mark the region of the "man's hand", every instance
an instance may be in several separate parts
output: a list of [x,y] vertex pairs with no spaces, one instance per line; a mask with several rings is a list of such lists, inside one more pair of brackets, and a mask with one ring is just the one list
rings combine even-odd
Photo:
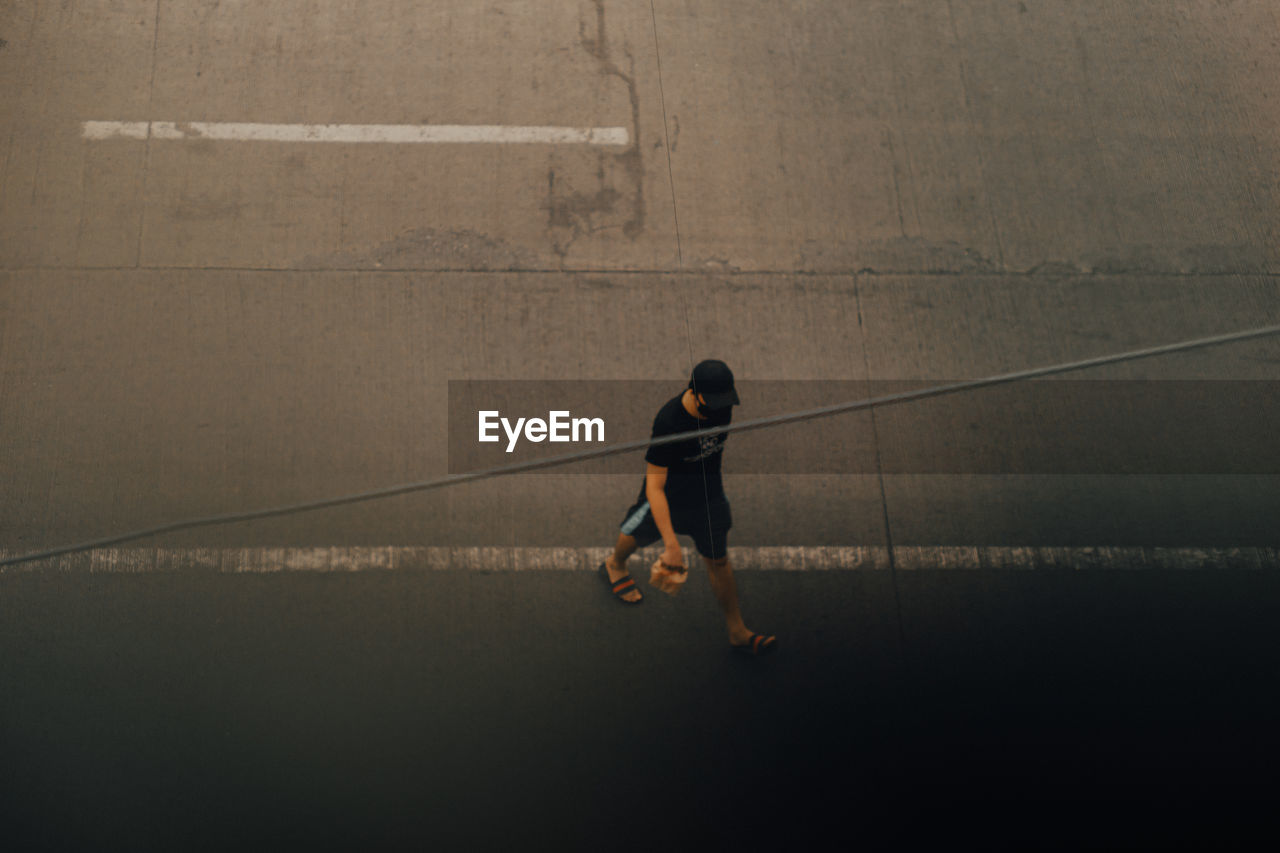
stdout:
[[687,577],[681,548],[671,523],[669,506],[665,494],[667,468],[647,463],[646,474],[646,496],[649,502],[654,522],[662,536],[665,546],[663,555],[651,569],[651,584],[670,595],[678,593]]
[[666,546],[660,560],[668,569],[684,569],[683,552],[678,543],[672,544]]
[[651,568],[650,584],[673,597],[681,591],[687,578],[687,571],[683,565],[683,559],[678,545],[672,558],[672,552],[669,548]]

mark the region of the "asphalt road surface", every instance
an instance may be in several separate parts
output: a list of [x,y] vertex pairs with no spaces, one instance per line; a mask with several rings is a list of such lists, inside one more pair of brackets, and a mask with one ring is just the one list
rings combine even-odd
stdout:
[[899,842],[941,835],[966,842],[1147,843],[1187,836],[1228,809],[1242,813],[1212,831],[1220,839],[1267,814],[1277,792],[1274,674],[1280,661],[1274,606],[1280,586],[1273,572],[959,571],[922,572],[741,572],[747,621],[782,638],[776,654],[756,661],[730,653],[708,586],[699,571],[676,600],[647,587],[643,604],[626,609],[587,573],[430,571],[350,574],[30,574],[5,577],[0,587],[6,826],[18,848],[465,848],[693,848],[772,838],[784,846],[826,846],[833,828],[854,844]]
[[[974,378],[1280,322],[1280,13],[1270,0],[897,0],[893,2],[329,0],[11,0],[0,9],[0,552],[7,557],[190,518],[302,502],[439,477],[451,471],[451,382],[511,382],[538,409],[538,382],[594,382],[642,416],[681,389],[696,360],[723,358],[744,385],[742,420],[866,389]],[[1237,827],[1274,795],[1280,475],[1269,434],[1280,395],[1280,342],[1273,338],[1101,368],[1021,391],[855,415],[730,440],[724,465],[736,523],[730,540],[749,624],[781,637],[780,653],[761,662],[731,656],[706,582],[627,611],[590,574],[639,484],[641,468],[563,469],[249,523],[209,526],[100,551],[0,568],[0,832],[19,849],[296,847],[726,847],[737,841],[841,846],[956,830],[950,841],[1097,839],[1104,816],[1127,825],[1106,838],[1146,842],[1235,803]],[[617,392],[625,380],[653,390],[653,403]]]

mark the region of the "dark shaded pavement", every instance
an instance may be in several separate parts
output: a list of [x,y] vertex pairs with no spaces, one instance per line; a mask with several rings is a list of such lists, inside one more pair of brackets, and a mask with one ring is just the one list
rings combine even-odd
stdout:
[[1272,767],[1279,752],[1274,676],[1280,669],[1280,578],[1269,572],[896,572],[901,626],[890,572],[740,572],[748,624],[780,635],[784,646],[771,658],[751,662],[728,652],[708,586],[700,575],[676,601],[650,590],[641,609],[623,609],[585,572],[184,575],[15,574],[0,578],[1,796],[9,849],[463,848],[568,849],[710,848],[777,835],[798,847],[837,825],[860,843],[936,832],[989,840],[1029,825],[1044,842],[1098,833],[1103,817],[1189,812],[1134,835],[1148,841],[1220,806],[1256,815],[1280,792]]

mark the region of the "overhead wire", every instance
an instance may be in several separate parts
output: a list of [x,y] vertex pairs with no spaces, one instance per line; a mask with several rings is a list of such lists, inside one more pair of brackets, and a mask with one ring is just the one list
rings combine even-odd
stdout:
[[250,511],[222,514],[175,522],[85,542],[0,559],[0,567],[77,553],[190,529],[271,518],[459,485],[498,477],[547,469],[702,437],[755,430],[936,397],[1074,371],[1280,335],[1280,324],[1188,340],[1157,346],[889,394],[654,438],[637,439],[607,446],[474,471],[327,499]]

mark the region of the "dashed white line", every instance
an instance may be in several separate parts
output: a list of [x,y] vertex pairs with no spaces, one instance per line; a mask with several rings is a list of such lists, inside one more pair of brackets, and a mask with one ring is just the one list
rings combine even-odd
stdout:
[[126,139],[243,141],[301,143],[457,144],[476,143],[575,144],[625,146],[631,141],[626,127],[575,127],[476,125],[365,125],[343,124],[279,124],[200,122],[166,122],[86,121],[82,123],[82,137],[92,140]]
[[[612,550],[603,547],[413,546],[377,547],[203,548],[105,548],[0,568],[0,575],[48,571],[107,573],[189,572],[202,573],[352,572],[407,570],[482,571],[581,571],[594,569]],[[1163,570],[1178,569],[1280,569],[1280,549],[1261,547],[1212,548],[1094,547],[896,546],[892,552],[898,570],[1051,569]],[[883,571],[889,568],[889,552],[885,546],[731,546],[728,553],[735,570],[836,571]],[[637,553],[635,563],[642,575],[661,549],[654,545]],[[686,549],[686,560],[701,565],[691,549]],[[0,559],[14,553],[0,549]]]

